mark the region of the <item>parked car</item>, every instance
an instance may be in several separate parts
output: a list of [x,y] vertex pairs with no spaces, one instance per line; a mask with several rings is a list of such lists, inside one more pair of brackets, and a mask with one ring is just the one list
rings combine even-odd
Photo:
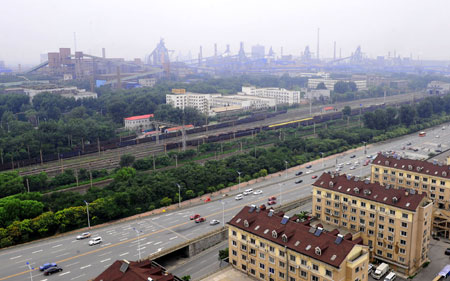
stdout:
[[198,218],[194,221],[197,223],[204,222],[207,220],[203,217],[199,217],[201,218]]
[[261,190],[257,190],[253,192],[254,195],[258,195],[263,193],[263,191]]
[[301,179],[294,182],[297,184],[299,184],[303,182],[303,180]]
[[309,165],[305,167],[308,169],[312,168],[312,165]]
[[200,214],[195,214],[190,216],[190,220],[194,220],[202,216],[198,215]]
[[98,236],[99,237],[94,237],[93,239],[89,241],[89,246],[91,246],[102,243],[102,238]]
[[210,225],[215,225],[220,223],[220,221],[215,219],[214,219],[210,221]]
[[268,198],[268,201],[275,201],[277,198],[274,196],[272,196]]
[[250,189],[246,189],[243,193],[243,195],[248,195],[252,194],[253,190],[251,187]]
[[51,267],[46,270],[45,269],[44,275],[49,275],[59,272],[61,272],[63,269],[57,266],[53,267]]
[[313,172],[313,170],[308,170],[307,169],[306,174],[309,174]]
[[351,166],[350,169],[350,170],[354,170],[355,168],[355,166]]
[[276,201],[274,200],[270,200],[272,201],[268,201],[267,205],[268,203],[268,205],[272,205],[276,204]]
[[77,236],[76,239],[79,240],[89,238],[91,237],[91,234],[88,232],[84,232],[86,233],[83,233]]
[[355,155],[351,155],[350,158],[355,158],[357,156]]
[[294,175],[299,176],[303,174],[303,172],[301,171],[298,172]]
[[235,200],[240,200],[244,198],[245,197],[241,194],[239,194],[235,196]]
[[55,267],[58,265],[55,263],[46,263],[41,266],[39,268],[40,271],[43,271],[51,267]]
[[368,269],[368,274],[372,273],[373,269],[374,269],[374,265],[370,263],[369,262]]
[[315,175],[314,175],[313,174],[312,179],[315,179],[319,176]]
[[450,255],[450,248],[447,248],[445,251],[445,255]]

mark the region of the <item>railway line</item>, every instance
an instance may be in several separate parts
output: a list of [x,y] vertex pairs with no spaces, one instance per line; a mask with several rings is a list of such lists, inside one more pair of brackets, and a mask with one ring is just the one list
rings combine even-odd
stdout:
[[[19,169],[21,175],[30,175],[45,172],[51,176],[58,174],[67,169],[112,169],[118,166],[120,158],[123,154],[132,154],[139,159],[173,149],[181,148],[181,137],[178,133],[178,136],[160,140],[159,145],[154,139],[148,142],[131,145],[131,143],[125,146],[112,149],[103,148],[100,152],[44,163],[43,165],[37,164]],[[306,118],[297,119],[301,116],[309,116],[310,108],[300,108],[289,112],[253,122],[234,125],[226,127],[201,131],[196,133],[192,132],[186,136],[188,145],[194,146],[206,142],[223,141],[260,132],[265,129],[277,129],[283,126],[273,126],[276,124],[282,124],[287,126],[298,124],[306,125],[305,123],[295,122]],[[390,97],[385,104],[395,104],[409,102],[411,97],[404,95]],[[381,97],[375,99],[365,100],[366,107],[353,110],[353,115],[358,115],[361,109],[362,114],[368,108],[368,104],[375,104],[383,100]],[[312,123],[323,121],[322,118],[327,118],[330,114],[320,114],[310,118],[315,118]],[[347,105],[354,106],[362,101],[355,101],[351,102],[338,104],[343,107]],[[317,114],[321,107],[317,106],[311,109],[311,113]],[[420,94],[417,98],[421,98],[426,94]],[[333,114],[341,114],[341,112],[334,112]],[[271,125],[267,125],[270,119]]]

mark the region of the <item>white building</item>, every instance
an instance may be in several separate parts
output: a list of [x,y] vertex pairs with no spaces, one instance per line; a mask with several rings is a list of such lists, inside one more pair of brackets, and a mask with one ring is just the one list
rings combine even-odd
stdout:
[[184,109],[187,107],[191,107],[196,109],[204,114],[209,114],[211,106],[211,99],[215,97],[220,97],[222,94],[204,94],[185,92],[187,93],[174,93],[166,95],[166,103],[171,105],[176,108]]
[[144,79],[139,79],[138,81],[139,85],[141,85],[143,87],[153,87],[156,83],[156,78],[146,78]]
[[300,103],[301,96],[300,91],[290,91],[285,89],[279,88],[257,88],[252,86],[250,87],[242,87],[242,95],[253,96],[264,98],[268,98],[276,100],[276,104],[287,104],[291,105],[293,104]]
[[211,104],[213,108],[222,107],[226,107],[237,106],[245,110],[258,109],[267,108],[276,106],[276,100],[274,99],[257,97],[255,96],[231,95],[229,96],[221,96],[212,98]]
[[308,88],[311,89],[316,89],[318,84],[322,83],[323,82],[325,86],[328,90],[334,90],[334,86],[337,82],[341,81],[346,82],[354,82],[356,86],[358,91],[365,90],[367,90],[367,80],[353,80],[355,81],[347,80],[340,80],[321,78],[310,78],[312,79],[308,79]]
[[151,123],[151,119],[155,116],[152,114],[147,114],[145,115],[135,116],[124,118],[124,121],[125,129],[132,130],[141,129],[139,130],[144,130],[150,128]]
[[23,88],[23,93],[24,93],[30,97],[30,101],[37,95],[43,93],[47,93],[56,94],[66,98],[73,98],[76,100],[86,98],[97,98],[97,94],[96,93],[87,91],[83,89],[79,89],[76,87],[63,87],[59,88],[45,88],[39,89],[27,88]]
[[319,98],[329,99],[331,91],[327,89],[308,89],[305,93],[305,98],[308,99],[321,99]]
[[449,93],[450,91],[450,83],[443,82],[439,81],[431,81],[427,86],[427,93],[432,94],[442,94]]

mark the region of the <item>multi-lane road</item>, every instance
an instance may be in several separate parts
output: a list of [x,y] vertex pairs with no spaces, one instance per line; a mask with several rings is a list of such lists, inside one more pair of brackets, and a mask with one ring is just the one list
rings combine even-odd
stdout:
[[[441,126],[427,131],[427,136],[421,137],[415,134],[396,139],[392,141],[368,146],[366,155],[363,148],[314,162],[310,173],[306,173],[306,164],[281,175],[255,184],[251,186],[254,190],[260,189],[264,192],[260,195],[249,195],[240,200],[235,200],[234,194],[230,194],[221,201],[217,200],[188,208],[153,216],[106,226],[92,231],[93,236],[100,235],[103,239],[103,243],[93,246],[88,246],[88,240],[76,240],[76,235],[69,235],[52,238],[6,249],[0,250],[0,280],[30,280],[30,273],[33,280],[87,280],[96,276],[117,259],[137,260],[139,256],[145,257],[151,254],[173,246],[184,241],[189,240],[222,226],[223,218],[227,221],[245,205],[266,203],[269,196],[276,196],[278,204],[304,197],[311,194],[312,175],[319,176],[322,171],[336,169],[336,164],[344,163],[342,172],[356,175],[366,176],[370,174],[370,166],[361,166],[368,155],[372,155],[380,151],[394,150],[407,156],[426,157],[431,149],[437,149],[439,144],[442,151],[450,148],[450,129],[442,130]],[[35,268],[44,263],[55,262],[63,268],[63,272],[50,276],[45,276],[38,270],[28,271],[27,261]],[[207,222],[197,223],[189,220],[189,216],[197,213],[207,218]],[[217,219],[221,221],[220,225],[210,226],[208,220]],[[418,148],[417,152],[407,149],[408,145]],[[304,172],[301,176],[294,176],[299,169]],[[357,160],[361,164],[350,170]],[[303,179],[302,183],[294,184],[297,179]],[[139,230],[139,241],[136,230]]]

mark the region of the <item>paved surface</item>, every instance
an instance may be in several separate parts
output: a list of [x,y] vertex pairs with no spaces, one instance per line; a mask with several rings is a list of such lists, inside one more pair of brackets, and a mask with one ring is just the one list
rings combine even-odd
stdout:
[[[292,168],[287,173],[282,172],[267,179],[250,185],[254,190],[263,189],[263,194],[245,196],[243,200],[235,201],[234,196],[239,190],[232,191],[226,190],[230,196],[223,198],[223,206],[220,200],[152,216],[133,220],[129,219],[123,222],[98,228],[92,231],[94,236],[99,234],[104,239],[102,244],[90,247],[87,240],[75,241],[75,235],[57,237],[6,249],[0,250],[0,280],[30,280],[26,261],[35,267],[47,262],[57,262],[65,271],[54,276],[45,277],[37,270],[32,271],[33,280],[86,280],[96,276],[117,259],[137,260],[140,249],[141,257],[146,257],[151,254],[173,246],[211,231],[222,225],[210,226],[208,222],[197,224],[189,220],[189,216],[195,213],[205,216],[208,220],[215,219],[227,221],[245,205],[266,203],[268,196],[278,196],[277,204],[304,197],[311,194],[312,175],[319,176],[322,171],[328,169],[334,170],[336,163],[354,163],[349,165],[344,165],[342,172],[365,176],[371,172],[369,166],[362,167],[360,163],[355,170],[350,170],[356,161],[363,162],[367,156],[381,151],[397,150],[404,154],[423,158],[429,153],[420,148],[418,152],[400,149],[409,141],[419,148],[440,143],[442,147],[450,147],[450,129],[444,130],[439,127],[428,131],[427,137],[420,137],[416,134],[399,138],[391,142],[382,143],[367,147],[367,155],[363,148],[312,162],[311,173],[307,174],[304,166]],[[300,170],[304,171],[302,176],[296,178],[295,173]],[[139,241],[134,228],[141,230]],[[296,179],[303,179],[302,184],[295,184]],[[245,183],[241,183],[240,189],[248,188]],[[439,130],[440,138],[435,137]],[[355,158],[349,157],[356,154]]]
[[205,281],[253,281],[256,279],[251,278],[244,273],[240,271],[234,269],[230,266],[228,266],[220,271],[203,279],[200,280]]

